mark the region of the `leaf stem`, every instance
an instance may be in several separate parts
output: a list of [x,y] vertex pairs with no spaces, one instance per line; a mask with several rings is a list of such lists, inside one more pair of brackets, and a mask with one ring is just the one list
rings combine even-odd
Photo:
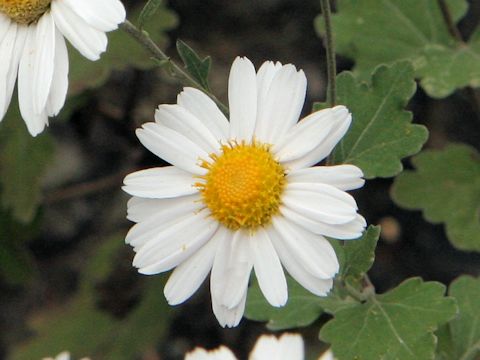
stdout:
[[335,106],[336,102],[336,79],[335,81],[336,73],[335,48],[333,36],[333,29],[331,21],[331,13],[330,0],[320,0],[321,8],[322,13],[325,24],[326,36],[325,43],[327,62],[327,76],[328,80],[327,91],[327,101],[331,107]]
[[191,86],[203,91],[205,93],[212,99],[226,116],[228,116],[228,108],[214,95],[200,84],[178,65],[172,60],[162,51],[145,31],[141,30],[129,21],[127,20],[119,26],[122,29],[147,50],[152,56],[155,59],[161,63],[167,63],[170,68],[172,76],[177,77],[185,86]]
[[437,0],[438,5],[441,11],[443,18],[448,30],[452,37],[460,43],[464,44],[465,43],[463,39],[461,34],[458,29],[455,25],[449,8],[445,0]]

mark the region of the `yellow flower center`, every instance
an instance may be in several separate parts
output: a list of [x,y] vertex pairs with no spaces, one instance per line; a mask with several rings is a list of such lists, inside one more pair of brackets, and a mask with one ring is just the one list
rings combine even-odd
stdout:
[[0,12],[4,13],[9,17],[18,23],[22,24],[27,25],[39,19],[48,9],[52,0],[0,0]]
[[231,143],[222,146],[222,151],[220,155],[210,154],[211,161],[202,160],[202,166],[208,170],[207,174],[202,177],[204,181],[195,184],[200,190],[204,203],[210,210],[213,217],[229,229],[236,230],[242,228],[253,230],[258,227],[269,223],[273,215],[277,213],[280,205],[280,199],[285,183],[285,170],[274,158],[270,151],[270,146],[255,142],[251,144],[241,143]]

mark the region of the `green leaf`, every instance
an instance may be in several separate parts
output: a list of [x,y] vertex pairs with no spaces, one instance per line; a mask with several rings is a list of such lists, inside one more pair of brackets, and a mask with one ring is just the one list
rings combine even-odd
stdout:
[[418,278],[412,278],[404,282],[394,289],[384,294],[371,297],[364,303],[342,309],[336,312],[333,319],[323,326],[320,333],[321,339],[332,344],[332,349],[339,360],[374,360],[379,359],[388,360],[399,359],[406,360],[433,359],[435,348],[435,339],[433,332],[440,325],[446,322],[456,315],[457,309],[454,299],[444,296],[445,286],[436,282],[424,282]]
[[[85,59],[77,50],[70,47],[69,51],[70,65],[69,82],[70,80],[69,96],[80,93],[86,89],[100,86],[105,82],[112,71],[133,67],[140,69],[148,69],[157,65],[150,59],[150,54],[140,45],[125,32],[121,30],[119,30],[108,33],[108,46],[107,50],[98,61],[94,62]],[[177,16],[162,3],[160,3],[155,17],[151,17],[145,21],[144,27],[154,41],[160,46],[165,46],[167,43],[167,38],[165,32],[175,27],[178,21]],[[138,13],[140,9],[138,8],[131,12],[130,16],[135,17]]]
[[112,272],[120,250],[124,248],[124,233],[112,236],[102,243],[85,265],[78,292],[73,299],[62,307],[36,317],[31,325],[35,333],[35,337],[14,349],[10,357],[13,360],[25,360],[38,359],[61,352],[67,349],[77,358],[88,356],[93,359],[104,359],[127,360],[139,358],[142,352],[153,346],[166,334],[172,312],[163,297],[158,295],[163,292],[165,277],[147,279],[141,301],[125,318],[118,320],[96,307],[96,285],[107,277]]
[[162,0],[149,0],[145,6],[143,8],[139,16],[138,22],[138,26],[139,28],[143,28],[145,22],[151,18],[159,9],[162,4]]
[[373,75],[370,84],[363,83],[350,72],[343,72],[337,78],[337,103],[345,105],[351,111],[353,118],[352,124],[347,134],[335,148],[331,160],[334,164],[348,163],[356,165],[362,169],[366,178],[385,177],[395,176],[402,171],[401,158],[417,153],[427,139],[428,133],[424,126],[411,124],[412,114],[404,109],[415,92],[416,87],[413,77],[413,70],[409,62],[401,62],[390,66],[383,66],[378,68]]
[[[410,60],[414,63],[416,77],[420,78],[422,86],[430,96],[440,98],[453,93],[457,88],[480,85],[480,65],[478,61],[480,54],[480,40],[478,34],[473,36],[467,44],[460,44],[454,40],[448,31],[439,8],[437,0],[338,0],[337,14],[333,16],[333,24],[337,52],[356,61],[354,71],[365,80],[379,64],[390,64],[399,60]],[[468,6],[466,0],[446,0],[451,14],[455,23],[466,13]],[[316,21],[316,27],[320,34],[324,34],[323,21],[319,16]]]
[[16,99],[14,98],[7,114],[0,125],[0,187],[2,191],[1,204],[3,208],[11,211],[14,218],[25,223],[32,221],[36,213],[41,197],[41,184],[42,178],[53,159],[54,153],[54,147],[53,140],[48,133],[43,134],[34,138],[29,134],[19,112]]
[[203,59],[202,60],[199,56],[194,50],[181,40],[177,40],[177,50],[181,58],[185,65],[187,71],[205,90],[209,90],[208,77],[211,65],[211,58],[208,56]]
[[480,326],[480,301],[480,279],[467,276],[461,276],[452,283],[449,288],[449,295],[456,299],[459,309],[459,313],[457,317],[450,321],[448,325],[442,328],[440,334],[436,333],[439,338],[439,346],[437,350],[437,359],[443,359],[448,360],[452,359],[467,360],[476,360],[480,355]]
[[467,145],[450,145],[443,150],[431,150],[425,151],[413,158],[412,162],[417,171],[406,171],[397,178],[392,189],[392,197],[396,203],[409,209],[421,209],[426,219],[433,223],[445,223],[447,235],[453,245],[459,249],[480,251],[480,157],[477,151]]
[[307,326],[313,323],[323,312],[327,312],[331,313],[339,309],[351,306],[356,303],[353,299],[349,298],[342,299],[335,289],[326,297],[320,297],[313,294],[304,288],[289,276],[287,276],[288,289],[289,293],[287,304],[283,307],[278,308],[270,305],[265,299],[256,281],[250,286],[248,294],[245,315],[248,319],[259,321],[267,321],[266,327],[272,330],[280,330]]
[[380,226],[369,226],[360,239],[346,241],[343,247],[345,256],[344,265],[341,270],[341,274],[344,279],[352,278],[352,279],[357,280],[361,278],[370,268],[374,262],[376,245],[380,235]]

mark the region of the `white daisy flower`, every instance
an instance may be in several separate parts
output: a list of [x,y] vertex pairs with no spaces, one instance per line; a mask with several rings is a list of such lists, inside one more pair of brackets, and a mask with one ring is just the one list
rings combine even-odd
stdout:
[[[297,334],[284,334],[279,338],[272,335],[264,335],[259,338],[249,356],[249,360],[304,360],[304,346],[302,337]],[[228,348],[222,346],[217,349],[209,351],[207,351],[201,348],[198,348],[185,355],[185,360],[234,360],[238,359],[234,355]]]
[[284,306],[288,297],[286,280],[282,266],[303,286],[316,295],[325,296],[332,287],[332,281],[339,267],[335,252],[325,236],[341,239],[359,238],[366,225],[364,218],[358,214],[355,199],[344,191],[363,187],[362,171],[354,165],[313,166],[328,155],[350,126],[352,116],[344,106],[318,111],[297,122],[305,99],[306,79],[303,71],[297,71],[293,65],[265,62],[257,73],[248,58],[237,58],[232,65],[229,80],[230,123],[210,98],[199,90],[187,88],[179,94],[176,105],[160,105],[155,115],[155,122],[147,123],[137,130],[137,136],[146,148],[173,165],[134,172],[125,178],[123,189],[133,197],[128,204],[128,218],[137,223],[127,234],[126,241],[136,253],[133,263],[143,275],[161,273],[175,268],[163,291],[171,305],[182,303],[196,291],[211,270],[210,280],[213,311],[222,326],[236,326],[243,316],[250,274],[254,270],[263,294],[272,306]]
[[48,123],[48,117],[57,115],[64,104],[68,86],[69,63],[65,38],[84,56],[90,60],[97,60],[102,52],[106,51],[107,41],[106,32],[116,29],[125,19],[125,10],[120,0],[0,0],[0,122],[3,118],[10,103],[16,79],[18,74],[18,93],[20,112],[32,136],[38,135]]

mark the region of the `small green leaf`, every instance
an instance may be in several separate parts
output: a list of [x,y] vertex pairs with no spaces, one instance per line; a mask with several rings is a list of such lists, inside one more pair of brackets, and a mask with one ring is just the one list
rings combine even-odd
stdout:
[[54,145],[53,140],[48,133],[43,134],[33,138],[28,132],[19,112],[16,99],[14,98],[7,114],[0,125],[0,187],[2,191],[1,202],[2,207],[11,211],[14,218],[28,224],[35,216],[41,197],[41,185],[42,177],[53,159],[54,153]]
[[350,298],[343,299],[334,291],[326,297],[320,297],[313,294],[304,288],[289,276],[287,276],[288,289],[289,293],[287,304],[283,307],[277,308],[270,305],[265,299],[256,281],[250,286],[247,301],[245,316],[251,320],[262,321],[267,321],[267,327],[271,330],[277,330],[294,328],[307,326],[311,324],[324,312],[331,312],[336,311],[341,308],[349,307],[355,304],[354,300]]
[[452,244],[459,249],[480,251],[480,156],[476,150],[466,145],[451,145],[443,150],[430,150],[422,152],[411,160],[417,171],[406,171],[397,178],[392,189],[392,197],[397,204],[410,209],[421,209],[426,219],[433,223],[445,223],[447,235]]
[[[480,43],[478,33],[472,37],[467,44],[459,44],[449,33],[438,4],[438,0],[338,0],[337,13],[332,18],[337,52],[356,61],[354,72],[366,80],[379,64],[391,64],[400,60],[411,60],[415,69],[415,76],[421,79],[421,85],[430,96],[440,98],[453,93],[457,88],[480,85],[480,66],[478,60],[480,53]],[[465,15],[469,4],[464,0],[448,0],[446,1],[455,23]],[[319,17],[316,21],[316,27],[320,34],[324,34],[323,20]]]
[[369,226],[361,238],[357,240],[352,240],[346,241],[343,247],[345,256],[344,265],[341,270],[341,274],[344,279],[353,278],[351,279],[358,280],[370,269],[374,261],[376,244],[380,235],[380,226]]
[[[343,104],[351,111],[353,119],[352,124],[347,134],[336,147],[331,158],[334,164],[348,163],[356,165],[362,169],[366,178],[385,177],[395,176],[402,171],[401,158],[417,153],[427,139],[428,133],[424,126],[411,124],[412,114],[405,109],[416,88],[411,64],[407,62],[400,62],[388,67],[384,66],[378,68],[373,75],[369,85],[357,79],[351,72],[343,72],[337,78],[338,104]],[[322,107],[320,103],[316,108]]]
[[378,295],[370,298],[364,303],[359,304],[337,311],[333,319],[323,326],[320,333],[321,339],[332,344],[332,349],[339,360],[392,360],[397,359],[408,360],[433,359],[435,350],[435,339],[433,332],[438,326],[443,324],[455,316],[457,309],[454,299],[444,296],[445,286],[436,282],[424,282],[418,278],[413,278],[404,282],[394,289],[382,295]]
[[187,71],[205,90],[209,90],[208,78],[211,66],[211,58],[208,56],[203,59],[202,60],[199,56],[194,50],[181,40],[177,40],[177,50],[181,58],[185,65]]
[[149,20],[159,9],[162,4],[162,0],[148,0],[147,4],[144,6],[139,16],[138,23],[138,27],[142,29],[145,23],[145,22]]
[[459,309],[459,314],[444,327],[441,330],[440,335],[437,331],[437,336],[439,336],[439,346],[437,350],[437,358],[448,360],[452,359],[471,360],[479,359],[480,353],[480,326],[480,301],[480,279],[467,276],[461,276],[452,283],[449,288],[449,295],[456,299]]

